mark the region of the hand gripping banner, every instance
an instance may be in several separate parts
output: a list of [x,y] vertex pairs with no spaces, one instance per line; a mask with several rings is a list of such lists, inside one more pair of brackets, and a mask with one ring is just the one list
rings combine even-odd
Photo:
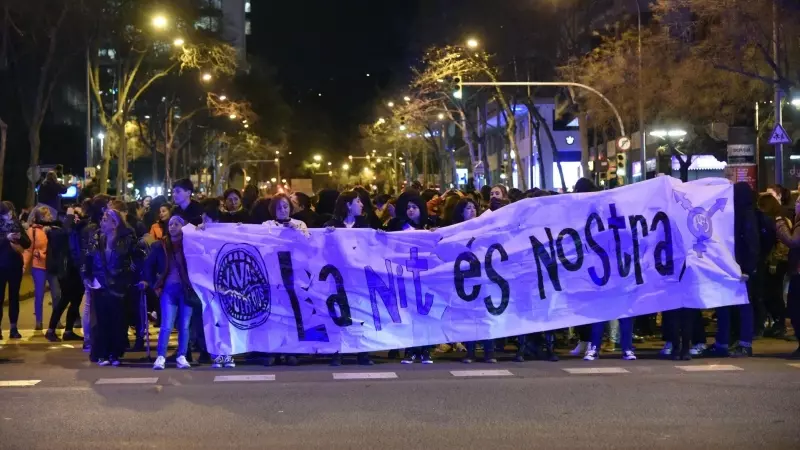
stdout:
[[202,302],[205,333],[209,351],[214,354],[235,354],[252,351],[283,353],[352,353],[505,337],[681,308],[708,308],[747,303],[746,288],[734,256],[733,186],[725,179],[707,179],[685,184],[667,176],[604,192],[561,195],[522,200],[469,221],[433,231],[408,231],[392,233],[361,229],[311,230],[306,234],[292,228],[226,224],[211,225],[202,231],[186,226],[184,247],[191,281]]

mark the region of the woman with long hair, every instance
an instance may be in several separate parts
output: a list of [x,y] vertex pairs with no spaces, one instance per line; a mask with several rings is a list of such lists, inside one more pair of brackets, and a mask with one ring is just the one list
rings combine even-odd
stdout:
[[32,244],[23,254],[24,265],[23,274],[30,267],[34,285],[34,297],[35,331],[43,331],[43,307],[46,286],[49,282],[52,297],[59,297],[58,281],[53,277],[48,280],[47,267],[47,257],[48,237],[47,233],[54,224],[51,209],[45,206],[40,206],[33,211],[33,222],[26,232]]
[[[340,194],[336,202],[334,213],[334,217],[325,224],[325,228],[330,232],[334,231],[337,228],[370,228],[367,218],[362,214],[363,210],[363,206],[359,194],[354,191],[345,191]],[[374,361],[371,361],[367,352],[357,353],[357,362],[361,365],[373,365]],[[332,356],[331,366],[340,366],[342,363],[342,354],[338,352]]]
[[118,366],[127,345],[127,332],[125,323],[124,302],[129,289],[134,281],[132,262],[136,241],[133,230],[127,226],[123,214],[113,209],[107,209],[102,217],[98,231],[92,240],[86,253],[81,275],[86,288],[91,291],[91,307],[94,312],[95,322],[91,331],[91,357],[101,366]]
[[152,286],[160,298],[161,316],[156,359],[153,366],[153,370],[164,370],[166,363],[166,355],[170,334],[177,319],[178,345],[176,363],[178,370],[192,367],[185,357],[188,351],[190,326],[193,309],[193,289],[189,280],[185,257],[183,251],[183,227],[186,223],[180,216],[173,216],[168,223],[168,233],[162,241],[154,243],[146,262],[142,280],[139,284],[140,290]]
[[10,339],[18,339],[22,337],[18,331],[17,324],[19,313],[19,297],[23,272],[23,252],[31,246],[29,238],[15,214],[13,206],[10,202],[0,202],[0,340],[2,340],[2,306],[5,300],[6,286],[8,286],[9,302]]
[[220,222],[223,223],[248,223],[250,218],[249,211],[244,206],[241,193],[236,188],[229,188],[223,195],[223,207]]
[[151,225],[149,233],[155,240],[162,240],[166,234],[168,223],[171,217],[171,212],[173,207],[171,203],[165,202],[158,207],[158,220]]
[[[762,248],[762,252],[769,252],[763,268],[758,269],[764,273],[762,281],[762,292],[764,305],[772,321],[771,327],[764,332],[765,336],[782,338],[786,337],[786,305],[783,299],[783,289],[784,281],[788,268],[788,259],[789,249],[781,240],[777,240],[772,248]],[[774,196],[767,195],[759,197],[758,206],[765,216],[774,223],[778,217],[783,217],[787,224],[787,228],[791,229],[793,217],[784,217],[785,209]]]

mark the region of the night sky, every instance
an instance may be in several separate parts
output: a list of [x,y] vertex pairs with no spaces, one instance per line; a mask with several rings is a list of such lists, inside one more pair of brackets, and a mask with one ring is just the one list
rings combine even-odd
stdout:
[[332,1],[328,0],[296,0],[276,2],[253,1],[251,17],[252,35],[248,43],[248,52],[264,60],[276,70],[286,101],[293,107],[292,147],[297,150],[322,151],[332,154],[346,154],[356,141],[358,124],[370,120],[382,98],[408,82],[409,68],[420,56],[413,35],[419,12],[419,0],[392,2],[369,0]]

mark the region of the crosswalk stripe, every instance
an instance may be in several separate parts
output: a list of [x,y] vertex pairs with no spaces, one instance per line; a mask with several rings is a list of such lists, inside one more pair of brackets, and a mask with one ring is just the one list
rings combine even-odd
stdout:
[[507,370],[459,370],[455,371],[450,371],[451,374],[456,377],[481,377],[504,376],[510,376],[514,375],[509,371]]
[[617,367],[597,367],[593,368],[567,368],[561,369],[570,374],[619,374],[630,373],[629,371],[623,368]]
[[244,382],[253,381],[275,381],[275,374],[266,374],[264,375],[233,375],[215,376],[214,382],[235,382],[240,381]]
[[41,380],[2,380],[0,383],[0,387],[29,387],[34,386],[41,382]]
[[372,379],[393,379],[398,378],[396,372],[368,372],[364,373],[333,373],[333,380],[349,380]]
[[797,368],[800,368],[800,363],[788,363],[789,366]]
[[738,371],[745,370],[740,367],[732,365],[720,365],[712,364],[710,365],[698,365],[678,366],[674,366],[678,369],[687,372],[696,372],[719,371]]
[[107,385],[130,384],[153,384],[157,383],[158,379],[157,377],[147,377],[143,378],[101,378],[96,381],[94,385]]

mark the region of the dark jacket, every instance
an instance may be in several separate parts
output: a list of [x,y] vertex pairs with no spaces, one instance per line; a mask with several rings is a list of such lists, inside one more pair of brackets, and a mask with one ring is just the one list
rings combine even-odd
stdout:
[[424,220],[417,224],[411,221],[406,218],[394,217],[388,222],[386,227],[386,231],[392,232],[397,231],[403,231],[404,227],[407,225],[417,230],[424,230],[428,229],[432,227],[428,220]]
[[735,258],[741,269],[744,274],[752,275],[757,270],[760,254],[760,247],[759,224],[755,211],[754,200],[754,193],[748,184],[743,182],[734,184],[734,210]]
[[291,216],[293,218],[301,221],[305,223],[308,228],[313,228],[317,227],[319,219],[319,215],[311,209],[305,209]]
[[64,278],[79,269],[80,265],[80,259],[74,257],[80,254],[80,239],[74,223],[74,216],[70,215],[65,218],[62,227],[51,227],[47,235],[48,239],[47,252],[46,269],[48,274],[53,275],[59,278]]
[[14,220],[13,222],[9,223],[4,226],[0,226],[0,270],[23,267],[23,260],[22,256],[6,237],[8,233],[20,233],[19,241],[16,243],[22,250],[30,248],[31,242],[26,232],[18,220]]
[[93,279],[97,279],[102,289],[106,290],[109,294],[120,298],[125,297],[135,280],[136,268],[134,262],[134,254],[137,240],[132,229],[125,227],[120,230],[110,254],[106,257],[106,237],[101,233],[97,232],[91,240],[81,268],[81,277],[91,283]]
[[45,204],[53,208],[57,211],[61,211],[61,199],[60,195],[67,192],[67,187],[57,182],[45,181],[40,185],[38,192],[38,202]]
[[237,210],[233,212],[225,211],[221,211],[219,223],[241,223],[246,224],[250,222],[250,214],[248,210],[242,207]]
[[177,215],[184,219],[186,222],[196,226],[202,224],[202,219],[203,209],[199,202],[191,200],[189,204],[185,210],[177,205],[173,208],[172,215]]
[[[163,288],[166,277],[175,262],[172,254],[173,250],[167,240],[166,239],[154,242],[151,246],[149,254],[144,264],[142,272],[141,280],[147,282],[158,294]],[[184,288],[192,288],[185,265],[184,269],[180,275],[181,280],[183,280]]]
[[[326,222],[324,225],[325,228],[329,227],[340,228],[347,228],[345,224],[344,225],[344,220],[337,217],[334,217]],[[363,216],[357,216],[354,224],[352,228],[371,228],[367,218]]]

